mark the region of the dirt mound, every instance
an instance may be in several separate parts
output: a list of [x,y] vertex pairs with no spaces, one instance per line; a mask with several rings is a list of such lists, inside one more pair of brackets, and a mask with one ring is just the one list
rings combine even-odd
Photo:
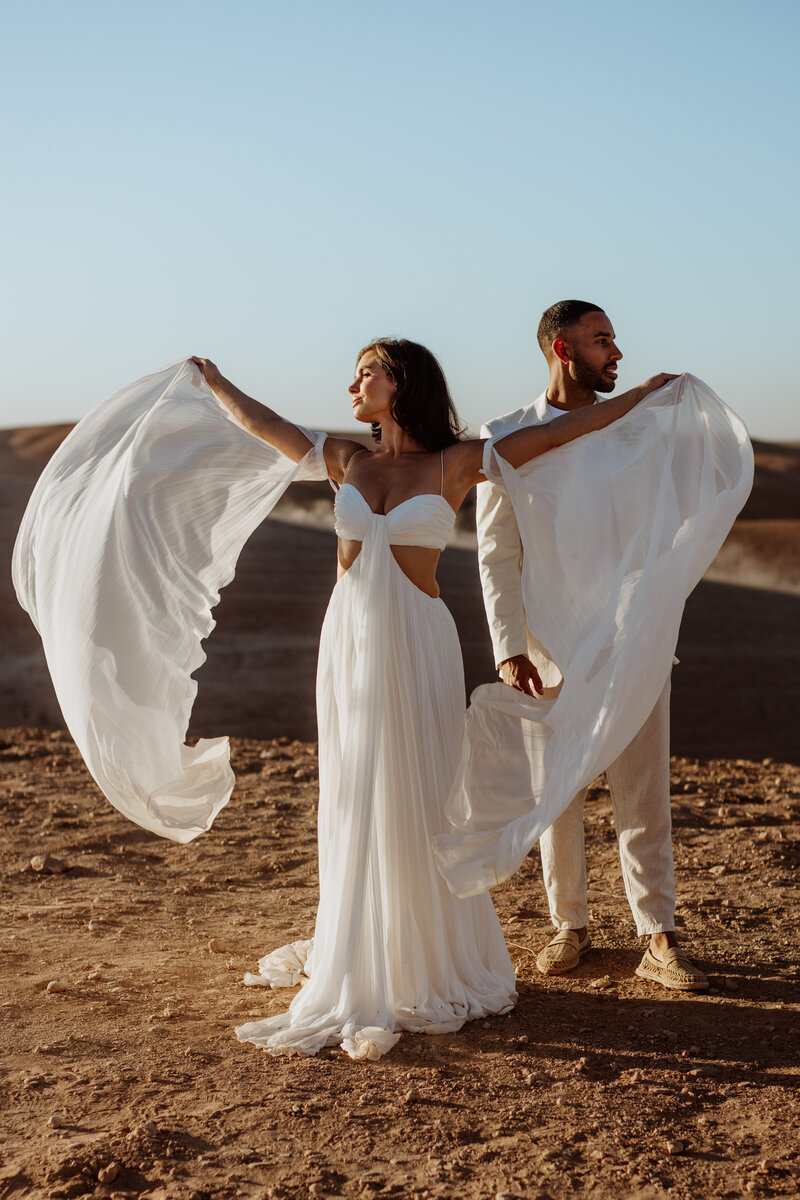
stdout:
[[800,521],[800,445],[789,443],[769,443],[754,441],[756,469],[753,490],[739,520],[787,519]]
[[[796,726],[800,664],[800,520],[790,515],[800,495],[800,447],[758,443],[755,492],[708,575],[688,602],[678,649],[681,665],[673,674],[673,749],[679,753],[711,757],[728,755],[796,761],[800,755]],[[293,484],[275,514],[256,531],[241,556],[235,580],[224,592],[216,612],[217,626],[206,646],[208,661],[198,674],[199,690],[190,730],[197,735],[296,736],[309,740],[315,736],[314,683],[317,638],[335,575],[335,549],[330,516],[333,495],[327,484]],[[0,671],[0,724],[30,723],[57,729],[62,723],[36,632],[14,597],[7,571],[0,578],[0,619],[4,633],[3,667]],[[440,577],[443,597],[453,613],[461,637],[468,691],[494,676],[474,549],[474,507],[464,506],[456,542],[441,556]],[[0,547],[7,562],[27,498],[50,450],[71,427],[59,426],[0,432],[0,464],[13,464],[0,478]],[[218,714],[225,713],[224,731]]]

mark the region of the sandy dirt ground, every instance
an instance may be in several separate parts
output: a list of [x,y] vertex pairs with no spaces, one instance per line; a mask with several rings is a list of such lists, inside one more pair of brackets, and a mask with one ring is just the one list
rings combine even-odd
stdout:
[[[536,971],[535,954],[550,934],[537,855],[493,894],[517,970],[519,1001],[513,1012],[440,1037],[407,1036],[379,1063],[355,1064],[336,1049],[309,1059],[275,1059],[234,1039],[235,1024],[284,1009],[294,991],[245,988],[241,977],[266,950],[312,933],[316,901],[316,748],[313,741],[313,657],[334,564],[322,493],[300,493],[252,539],[217,615],[192,726],[195,734],[233,733],[237,790],[209,834],[181,848],[127,824],[100,795],[61,724],[34,632],[4,578],[0,583],[3,660],[0,691],[0,797],[2,801],[2,1122],[0,1126],[0,1198],[136,1196],[175,1200],[376,1196],[559,1200],[568,1198],[794,1196],[800,1195],[800,984],[796,874],[800,849],[800,757],[797,737],[800,653],[800,450],[762,446],[755,495],[712,571],[688,603],[673,683],[673,811],[681,938],[713,980],[709,994],[667,992],[634,976],[642,952],[624,899],[608,793],[601,779],[592,789],[586,818],[593,948],[573,975],[547,980]],[[462,635],[469,686],[490,678],[491,664],[467,522],[442,561],[442,586]],[[30,488],[57,435],[42,430],[0,434],[0,540],[4,562]],[[286,587],[301,571],[302,584],[286,601]]]
[[[407,1036],[379,1063],[355,1064],[336,1049],[309,1059],[275,1059],[234,1039],[235,1024],[283,1009],[294,992],[246,988],[241,977],[268,948],[312,934],[315,908],[315,747],[295,741],[237,741],[233,754],[239,789],[208,835],[183,848],[134,828],[105,804],[65,735],[17,728],[1,732],[0,782],[7,818],[2,839],[3,1083],[6,1092],[0,1196],[280,1197],[390,1195],[416,1197],[659,1197],[796,1196],[800,1190],[798,905],[795,886],[800,828],[800,767],[770,763],[673,761],[675,840],[683,939],[713,979],[709,995],[668,993],[634,976],[641,952],[624,901],[607,791],[598,785],[586,808],[593,948],[574,975],[547,980],[537,972],[533,955],[549,934],[536,858],[494,894],[518,974],[519,1003],[513,1012],[441,1037]],[[30,866],[35,855],[57,859],[52,874]]]

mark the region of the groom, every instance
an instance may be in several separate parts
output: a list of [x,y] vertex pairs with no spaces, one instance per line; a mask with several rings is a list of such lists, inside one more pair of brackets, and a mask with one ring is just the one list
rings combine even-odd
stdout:
[[[681,990],[707,989],[708,979],[678,948],[674,927],[675,898],[669,784],[669,678],[659,700],[628,747],[607,770],[625,889],[639,937],[649,935],[649,944],[636,974],[666,987]],[[481,580],[495,657],[503,681],[527,694],[554,694],[561,682],[560,672],[525,621],[521,587],[522,548],[509,496],[502,486],[489,481],[478,489],[477,514]],[[601,401],[598,394],[614,391],[620,354],[612,325],[602,308],[585,301],[568,300],[555,303],[542,315],[537,340],[549,366],[549,386],[531,405],[493,420],[481,429],[481,437],[495,437]],[[590,945],[583,818],[585,789],[540,838],[541,860],[552,922],[558,932],[538,955],[537,966],[544,975],[555,975],[574,969]]]

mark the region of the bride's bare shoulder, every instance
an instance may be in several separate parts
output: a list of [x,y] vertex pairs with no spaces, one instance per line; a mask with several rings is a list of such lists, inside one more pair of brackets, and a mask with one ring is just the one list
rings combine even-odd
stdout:
[[471,460],[475,453],[481,453],[486,439],[475,438],[466,436],[446,447],[444,452],[446,457],[453,462]]
[[445,451],[445,460],[447,473],[451,476],[468,478],[475,482],[473,478],[477,473],[481,464],[484,443],[484,439],[465,438],[447,447]]
[[340,483],[345,473],[349,462],[353,455],[366,449],[363,444],[352,439],[328,436],[325,442],[324,451],[326,466],[330,477]]

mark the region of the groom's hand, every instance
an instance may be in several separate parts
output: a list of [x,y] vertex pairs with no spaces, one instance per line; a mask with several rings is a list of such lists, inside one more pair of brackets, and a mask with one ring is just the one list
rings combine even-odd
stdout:
[[529,658],[525,655],[516,655],[498,664],[502,680],[508,685],[528,695],[533,696],[543,694],[543,685],[538,672]]

